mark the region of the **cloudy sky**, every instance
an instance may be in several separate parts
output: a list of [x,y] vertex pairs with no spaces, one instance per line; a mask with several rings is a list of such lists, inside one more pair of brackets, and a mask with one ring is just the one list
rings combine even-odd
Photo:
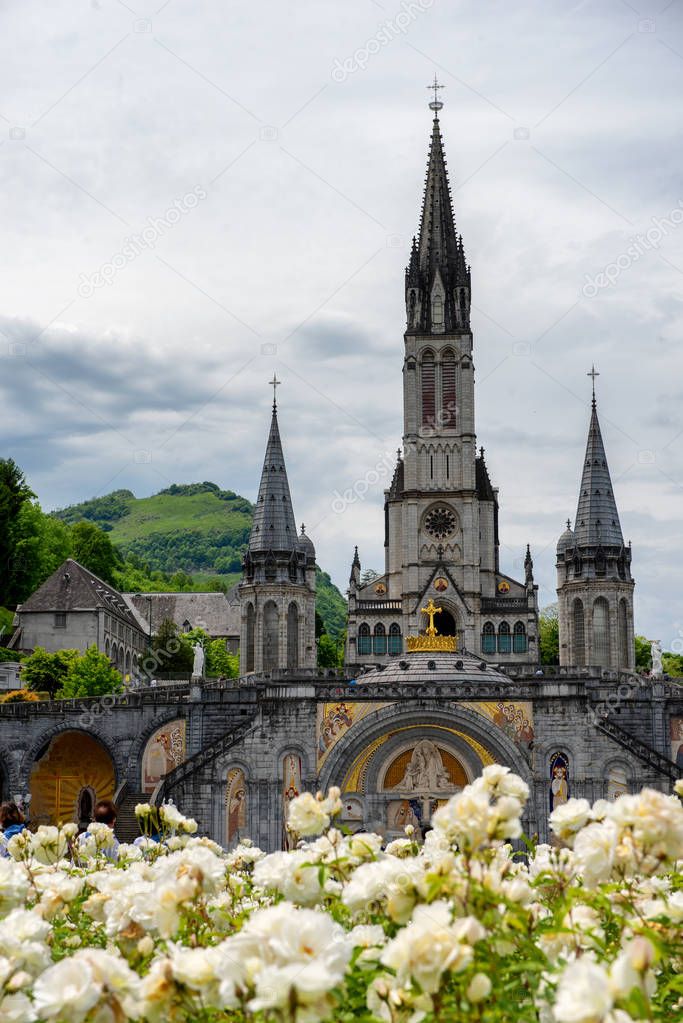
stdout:
[[[269,419],[273,369],[282,381],[278,402],[296,513],[316,543],[320,563],[344,589],[354,542],[366,567],[383,567],[382,491],[400,435],[404,264],[418,217],[430,126],[426,86],[436,72],[445,86],[442,122],[459,226],[472,264],[478,437],[501,496],[502,567],[515,575],[527,540],[532,544],[543,604],[554,599],[554,548],[566,518],[574,515],[590,406],[589,368],[596,362],[600,414],[625,536],[633,541],[637,629],[678,650],[683,648],[681,599],[683,448],[683,185],[682,181],[683,5],[679,0],[523,1],[380,0],[220,3],[215,0],[92,0],[88,2],[0,2],[4,55],[0,70],[0,216],[4,237],[0,283],[0,402],[3,452],[18,460],[47,510],[126,486],[142,497],[173,483],[208,479],[254,498]],[[340,513],[338,496],[379,466],[380,482]]]

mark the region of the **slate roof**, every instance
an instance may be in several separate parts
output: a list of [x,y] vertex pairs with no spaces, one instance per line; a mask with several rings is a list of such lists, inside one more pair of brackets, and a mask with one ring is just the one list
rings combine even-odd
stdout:
[[577,508],[574,536],[575,543],[579,546],[586,545],[623,546],[623,537],[598,418],[595,399],[593,399],[592,410],[582,477]]
[[483,455],[483,453],[475,459],[475,477],[477,497],[482,501],[496,502],[496,496],[493,488],[490,479]]
[[279,429],[276,406],[274,403],[258,496],[254,510],[249,546],[250,552],[292,552],[298,549],[298,538]]
[[20,615],[27,612],[51,612],[92,611],[102,608],[124,620],[137,629],[141,628],[140,623],[120,593],[73,559],[68,559],[17,609]]
[[175,593],[123,594],[124,599],[137,613],[139,617],[145,624],[145,632],[149,629],[149,598],[151,598],[152,618],[152,631],[154,635],[163,620],[169,619],[175,623],[181,631],[187,622],[190,628],[202,627],[212,638],[220,638],[230,636],[239,636],[240,628],[240,612],[235,585],[227,595],[220,592],[192,593]]
[[357,679],[359,684],[414,684],[435,683],[439,684],[468,683],[495,683],[512,690],[514,684],[495,667],[479,658],[467,653],[415,652],[393,659],[384,668],[376,668],[359,675]]

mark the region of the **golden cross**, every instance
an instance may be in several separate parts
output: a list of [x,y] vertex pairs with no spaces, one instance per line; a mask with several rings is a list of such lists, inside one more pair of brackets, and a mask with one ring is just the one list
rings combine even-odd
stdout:
[[434,616],[442,611],[442,608],[435,606],[432,598],[431,597],[426,607],[421,609],[421,613],[426,613],[429,617],[429,625],[425,633],[430,636],[434,636],[437,634],[437,630],[434,624]]

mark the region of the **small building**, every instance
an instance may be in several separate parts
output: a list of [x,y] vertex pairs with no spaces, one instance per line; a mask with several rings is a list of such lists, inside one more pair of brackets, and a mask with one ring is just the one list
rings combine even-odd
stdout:
[[135,674],[147,648],[147,636],[143,619],[132,609],[119,592],[73,559],[67,559],[25,602],[17,607],[14,632],[8,644],[9,649],[30,653],[40,646],[51,653],[64,649],[75,649],[83,653],[94,644],[123,675]]
[[22,687],[19,675],[21,666],[20,662],[14,661],[5,661],[0,663],[0,692],[6,692],[18,689]]
[[240,619],[240,607],[237,584],[226,594],[219,592],[155,593],[123,593],[123,598],[133,613],[144,621],[146,631],[149,636],[151,615],[151,634],[156,635],[163,620],[172,620],[180,632],[186,633],[196,628],[201,628],[213,639],[223,639],[229,653],[237,654],[239,647]]

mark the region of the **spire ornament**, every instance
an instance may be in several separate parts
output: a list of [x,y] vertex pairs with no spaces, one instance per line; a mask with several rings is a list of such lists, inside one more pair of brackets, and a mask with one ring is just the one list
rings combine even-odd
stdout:
[[595,368],[593,363],[590,373],[589,371],[586,375],[592,378],[592,404],[594,408],[596,405],[595,380],[600,374]]
[[276,378],[276,374],[274,372],[273,379],[269,382],[273,389],[273,406],[274,410],[277,407],[276,392],[277,387],[282,383]]
[[437,112],[443,108],[443,102],[440,101],[437,93],[445,87],[438,82],[437,76],[435,72],[434,82],[426,87],[430,90],[434,92],[434,100],[429,103],[429,108],[435,112],[435,116],[439,117]]

